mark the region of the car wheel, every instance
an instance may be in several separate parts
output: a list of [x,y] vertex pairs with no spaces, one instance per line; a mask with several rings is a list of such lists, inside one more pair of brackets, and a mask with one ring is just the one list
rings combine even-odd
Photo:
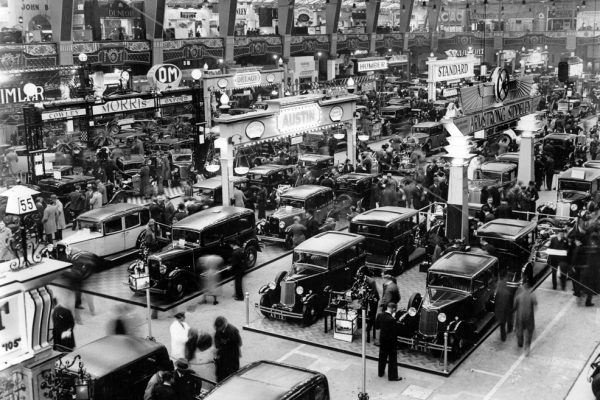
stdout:
[[246,262],[246,267],[247,269],[251,268],[255,266],[257,261],[257,249],[252,245],[247,245],[244,250],[244,255]]
[[318,318],[318,312],[316,299],[313,298],[306,303],[304,307],[303,314],[303,326],[309,326],[316,322]]
[[75,263],[72,268],[80,275],[82,279],[86,279],[90,277],[94,271],[94,266],[89,263],[85,262],[81,262],[79,263]]
[[467,325],[464,321],[460,321],[457,325],[453,334],[454,336],[452,345],[451,349],[453,356],[457,357],[464,353],[468,348],[470,344],[471,339],[469,330]]
[[180,278],[177,278],[170,282],[168,290],[168,295],[171,300],[177,300],[181,299],[184,295],[185,293],[186,287],[184,279]]
[[[260,296],[259,306],[268,308],[272,307],[272,303],[270,297],[270,293],[267,292]],[[266,311],[262,310],[261,311],[261,312],[266,318],[271,319],[270,313]]]
[[392,275],[396,276],[400,275],[403,271],[404,268],[403,267],[401,259],[401,254],[398,254],[395,260],[392,270]]
[[417,310],[418,310],[422,301],[422,296],[417,291],[410,296],[407,306],[407,310],[413,307]]

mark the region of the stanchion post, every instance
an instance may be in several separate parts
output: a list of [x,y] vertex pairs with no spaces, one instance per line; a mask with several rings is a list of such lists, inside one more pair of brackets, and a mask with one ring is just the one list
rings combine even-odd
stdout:
[[[152,315],[151,304],[150,293],[150,289],[149,284],[146,289],[147,314],[148,334],[150,340],[153,340],[152,330],[151,323]],[[149,277],[149,268],[147,260],[147,256],[145,261],[144,263],[144,267],[145,275]]]
[[246,326],[248,326],[250,321],[250,307],[249,296],[249,292],[246,292],[245,294],[245,298],[246,316]]
[[367,320],[366,322],[367,314],[366,306],[361,309],[362,327],[362,338],[361,336],[362,348],[361,354],[362,362],[362,389],[358,396],[358,400],[367,400],[370,398],[366,392],[366,338]]
[[444,332],[444,367],[443,371],[446,375],[448,372],[448,367],[447,369],[448,361],[448,332]]

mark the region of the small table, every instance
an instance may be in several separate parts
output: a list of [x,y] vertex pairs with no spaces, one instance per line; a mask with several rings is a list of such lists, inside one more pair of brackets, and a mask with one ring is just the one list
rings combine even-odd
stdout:
[[[324,311],[324,333],[328,333],[328,331],[334,329],[335,318],[337,314],[337,307],[328,306]],[[367,322],[367,342],[370,343],[371,331],[370,327],[372,327],[373,334],[373,338],[376,339],[376,332],[373,319],[369,317],[367,312],[366,324]],[[362,325],[362,313],[358,311],[357,318],[357,325],[359,329]]]

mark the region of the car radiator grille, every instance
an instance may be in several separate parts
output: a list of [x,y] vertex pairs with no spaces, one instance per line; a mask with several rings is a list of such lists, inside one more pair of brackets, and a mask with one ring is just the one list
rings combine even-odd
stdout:
[[269,221],[269,228],[271,233],[273,234],[277,234],[279,230],[279,222],[278,218],[271,218]]
[[280,303],[287,306],[293,306],[295,303],[295,282],[281,282],[281,288]]
[[423,335],[432,336],[437,335],[438,331],[438,310],[430,310],[422,309],[420,315],[419,328],[419,332]]
[[160,276],[160,265],[158,261],[156,260],[148,260],[148,267],[150,276],[154,276],[155,277]]
[[56,255],[57,259],[61,260],[65,260],[67,258],[66,253],[66,246],[64,245],[57,245],[56,248]]

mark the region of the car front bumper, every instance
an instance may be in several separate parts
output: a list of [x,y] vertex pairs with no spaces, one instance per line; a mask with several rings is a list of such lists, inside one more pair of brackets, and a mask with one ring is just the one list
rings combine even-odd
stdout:
[[265,307],[255,302],[255,308],[262,312],[269,314],[270,317],[274,319],[284,320],[289,319],[303,319],[303,314],[292,311],[286,307],[287,308],[269,307]]

